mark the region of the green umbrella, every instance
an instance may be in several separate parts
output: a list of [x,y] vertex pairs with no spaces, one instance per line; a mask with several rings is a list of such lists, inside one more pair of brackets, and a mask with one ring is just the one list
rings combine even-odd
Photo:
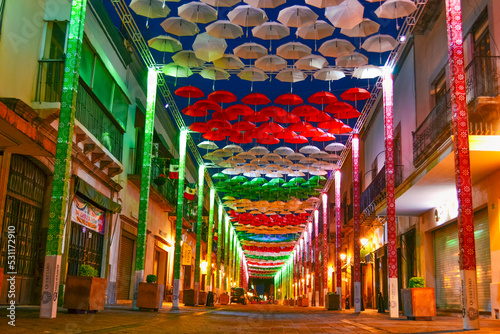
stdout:
[[221,180],[227,180],[228,178],[229,177],[225,174],[221,173],[217,173],[212,176],[212,179]]
[[266,178],[258,177],[253,179],[250,182],[253,184],[263,184],[267,182]]
[[273,179],[268,183],[275,184],[283,184],[286,182],[283,179],[279,178],[275,178]]
[[296,177],[289,180],[290,183],[296,183],[301,184],[305,182],[306,182],[306,180],[300,177]]
[[316,175],[314,177],[313,175],[310,179],[310,181],[314,180],[316,182],[322,181],[326,181],[327,180],[324,176]]
[[237,175],[239,176],[236,176],[232,178],[231,178],[230,182],[233,183],[240,183],[247,182],[248,180],[247,178],[241,175]]
[[232,196],[224,196],[222,199],[222,200],[227,201],[231,200],[235,200],[236,199]]

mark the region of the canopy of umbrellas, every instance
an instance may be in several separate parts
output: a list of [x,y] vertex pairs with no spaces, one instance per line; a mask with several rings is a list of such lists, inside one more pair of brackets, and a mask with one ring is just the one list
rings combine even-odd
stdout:
[[[340,29],[340,33],[348,37],[359,38],[359,47],[369,52],[382,53],[395,49],[399,43],[390,35],[379,33],[380,24],[364,17],[365,7],[357,0],[305,0],[304,5],[295,5],[283,6],[287,0],[245,0],[243,5],[240,0],[204,0],[190,2],[177,7],[177,17],[169,17],[160,24],[168,35],[161,35],[148,40],[150,47],[162,52],[176,53],[172,58],[173,62],[163,66],[163,73],[173,77],[187,77],[193,74],[193,68],[197,69],[202,77],[211,80],[227,80],[230,76],[230,72],[236,72],[241,79],[251,81],[252,91],[254,82],[267,80],[274,72],[279,81],[292,83],[304,80],[310,73],[316,79],[330,82],[345,77],[345,71],[355,69],[352,73],[353,77],[370,79],[381,75],[381,70],[376,66],[368,64],[368,58],[360,52],[356,52],[356,47],[348,40],[341,38],[330,38],[317,47],[317,41],[330,37],[336,29]],[[374,12],[379,18],[396,19],[407,16],[414,12],[417,8],[413,0],[364,0],[370,2],[380,2],[379,8]],[[149,25],[149,18],[167,17],[170,13],[167,2],[179,2],[174,0],[132,0],[130,7],[139,15],[149,17],[145,25]],[[226,40],[238,38],[244,36],[248,37],[250,27],[253,38],[269,41],[269,47],[252,42],[244,43],[233,49],[233,53],[228,52]],[[290,28],[295,28],[295,39],[314,40],[315,50],[322,55],[312,54],[312,48],[298,41],[281,44],[274,51],[272,43],[290,35]],[[184,50],[180,40],[171,36],[196,36],[191,50]],[[266,11],[283,5],[277,17],[277,21],[269,21]],[[235,7],[227,13],[227,19],[219,17],[219,7]],[[312,7],[320,8],[329,22],[320,19]],[[335,66],[330,66],[326,57],[335,58]],[[205,32],[201,32],[198,24],[206,25]],[[244,64],[241,58],[250,60],[250,66]],[[293,67],[288,67],[287,60],[294,60]]]

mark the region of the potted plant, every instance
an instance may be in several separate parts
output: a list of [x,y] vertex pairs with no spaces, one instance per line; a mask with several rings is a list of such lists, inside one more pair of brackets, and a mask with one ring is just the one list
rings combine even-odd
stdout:
[[227,305],[229,302],[229,296],[227,292],[225,292],[220,295],[220,304],[223,305]]
[[309,298],[304,294],[301,299],[301,304],[300,306],[304,307],[308,307],[309,305]]
[[425,280],[421,277],[412,277],[409,282],[409,288],[401,290],[401,296],[403,304],[403,313],[408,319],[415,320],[432,320],[432,317],[436,316],[435,292],[433,287],[425,287]]
[[141,309],[146,309],[151,310],[158,311],[162,306],[164,291],[164,285],[160,284],[157,284],[157,275],[147,275],[146,279],[146,283],[142,282],[139,283],[137,298],[136,306]]
[[154,179],[154,183],[159,186],[161,186],[165,184],[166,182],[166,176],[164,174],[160,174]]
[[326,297],[325,300],[325,308],[328,310],[340,310],[340,295],[337,294],[332,292],[328,292]]
[[98,273],[96,269],[89,265],[80,265],[77,276],[71,275],[67,275],[64,299],[64,307],[67,308],[69,313],[86,312],[96,312],[104,309],[107,283],[107,279],[98,277]]

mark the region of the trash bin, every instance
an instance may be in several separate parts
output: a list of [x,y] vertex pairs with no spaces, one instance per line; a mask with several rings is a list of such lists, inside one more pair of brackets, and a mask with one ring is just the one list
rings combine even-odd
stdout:
[[207,306],[214,306],[214,293],[211,291],[209,291],[207,297],[206,307]]

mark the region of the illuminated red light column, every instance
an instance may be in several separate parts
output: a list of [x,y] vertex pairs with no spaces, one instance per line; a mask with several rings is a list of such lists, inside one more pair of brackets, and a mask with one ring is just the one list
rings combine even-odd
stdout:
[[477,288],[476,263],[472,195],[472,188],[470,172],[469,140],[468,127],[468,115],[466,101],[466,89],[463,46],[461,0],[446,0],[446,10],[451,89],[451,95],[455,168],[455,175],[459,209],[458,220],[459,246],[459,265],[461,281],[462,312],[464,329],[479,329],[478,295]]
[[[342,297],[342,277],[341,273],[342,269],[341,250],[341,197],[341,190],[340,192],[341,184],[341,174],[340,170],[335,170],[335,206],[336,230],[336,274],[337,294]],[[342,305],[339,307],[342,308]]]
[[328,247],[327,243],[328,239],[328,225],[327,227],[328,221],[327,213],[328,199],[328,195],[325,193],[322,194],[323,216],[323,249],[322,254],[323,276],[323,297],[324,297],[323,301],[325,301],[328,290]]
[[384,109],[385,155],[386,192],[387,194],[387,219],[388,241],[388,264],[389,298],[389,309],[391,318],[399,318],[398,290],[397,267],[397,236],[396,221],[395,198],[394,164],[393,137],[393,81],[392,74],[386,71],[383,78],[383,95]]
[[314,285],[315,297],[315,306],[319,306],[319,289],[320,277],[319,254],[319,237],[318,239],[319,231],[319,211],[316,209],[314,212],[314,218],[315,240],[314,256],[315,268]]
[[352,139],[352,148],[353,170],[353,219],[354,225],[353,229],[354,249],[354,303],[355,313],[361,312],[361,290],[360,245],[360,200],[359,177],[359,135],[355,132]]

